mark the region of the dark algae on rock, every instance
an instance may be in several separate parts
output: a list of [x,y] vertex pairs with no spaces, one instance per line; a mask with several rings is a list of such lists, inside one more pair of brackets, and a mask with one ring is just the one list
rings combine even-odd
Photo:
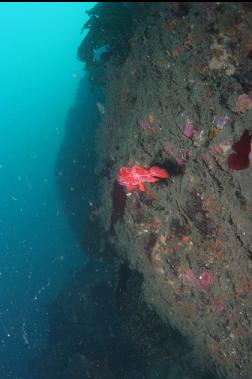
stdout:
[[[104,92],[104,110],[97,133],[96,149],[97,161],[96,173],[99,183],[97,211],[91,216],[100,236],[90,248],[90,262],[72,285],[71,291],[62,293],[51,308],[51,322],[60,317],[57,313],[58,302],[65,316],[61,326],[66,336],[61,342],[54,336],[42,362],[47,362],[50,373],[55,372],[51,356],[61,356],[66,366],[59,359],[55,378],[126,378],[251,379],[252,368],[252,172],[252,58],[252,8],[250,3],[188,2],[98,3],[89,13],[91,19],[83,26],[89,30],[78,50],[78,58],[83,61],[93,87],[102,87]],[[149,170],[154,166],[167,171],[171,177],[156,182],[142,178],[143,186],[129,186],[119,178],[120,169],[136,167]],[[171,360],[180,366],[182,371],[172,374],[170,367]],[[98,305],[96,328],[91,322],[96,312],[92,309],[94,302]],[[67,334],[72,327],[76,332],[73,342]],[[94,272],[98,273],[93,283],[88,280]],[[96,58],[96,50],[102,48],[103,52]],[[101,314],[105,315],[105,323],[100,321]],[[74,354],[71,343],[76,346]],[[111,330],[107,335],[107,324]]]

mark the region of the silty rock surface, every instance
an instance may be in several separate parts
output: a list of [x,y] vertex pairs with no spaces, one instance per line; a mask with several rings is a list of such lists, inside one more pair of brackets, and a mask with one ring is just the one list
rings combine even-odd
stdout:
[[[106,111],[99,134],[98,151],[101,171],[106,172],[101,181],[102,208],[100,213],[101,221],[118,253],[120,260],[143,275],[143,291],[146,301],[164,321],[174,326],[191,340],[205,360],[213,362],[221,373],[233,379],[250,379],[252,368],[251,338],[252,334],[252,236],[252,173],[251,164],[245,169],[234,169],[228,166],[228,158],[234,151],[232,147],[246,131],[251,140],[252,126],[251,96],[252,92],[252,11],[250,5],[235,3],[158,3],[150,7],[149,16],[136,30],[130,41],[130,51],[123,65],[115,67],[111,64],[107,70]],[[137,164],[148,169],[154,165],[165,168],[173,179],[146,184],[147,191],[142,193],[136,190],[129,194],[126,188],[117,184],[118,173],[121,167]]]

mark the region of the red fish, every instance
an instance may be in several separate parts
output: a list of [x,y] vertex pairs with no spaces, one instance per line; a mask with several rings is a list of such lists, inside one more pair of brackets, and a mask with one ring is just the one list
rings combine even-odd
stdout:
[[160,168],[156,166],[151,167],[149,170],[145,169],[138,165],[132,167],[122,167],[120,170],[119,175],[117,179],[118,183],[127,187],[128,191],[133,191],[136,187],[141,191],[146,191],[146,188],[143,183],[144,182],[154,183],[160,180],[160,178],[170,178],[169,173],[164,169]]

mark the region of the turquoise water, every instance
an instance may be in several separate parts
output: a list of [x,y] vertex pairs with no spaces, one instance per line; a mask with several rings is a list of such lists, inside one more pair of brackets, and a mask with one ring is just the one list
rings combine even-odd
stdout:
[[0,304],[0,378],[30,379],[26,369],[28,361],[45,345],[47,333],[47,304],[85,263],[85,257],[70,229],[57,194],[54,173],[54,166],[58,150],[64,134],[64,125],[68,110],[74,102],[79,80],[83,76],[82,65],[76,58],[76,50],[84,35],[79,34],[86,17],[85,11],[95,4],[93,3],[1,3],[0,8],[1,57],[0,64],[0,126],[1,130],[0,149]]

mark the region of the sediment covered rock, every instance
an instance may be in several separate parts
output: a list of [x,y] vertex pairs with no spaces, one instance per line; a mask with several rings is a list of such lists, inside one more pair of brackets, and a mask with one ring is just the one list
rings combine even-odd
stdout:
[[[252,369],[251,328],[252,304],[251,298],[252,284],[252,181],[251,144],[252,122],[252,59],[252,14],[250,5],[238,3],[158,3],[150,5],[146,16],[135,29],[129,41],[129,51],[122,65],[107,62],[106,91],[106,110],[99,135],[98,149],[100,170],[103,174],[101,186],[101,224],[108,233],[121,262],[143,275],[142,289],[147,303],[164,321],[172,325],[191,340],[205,361],[213,362],[220,373],[234,379],[250,379]],[[154,165],[166,169],[172,178],[148,184],[146,193],[135,189],[131,193],[124,187],[118,188],[117,180],[120,167],[132,167],[136,164],[148,169]]]

